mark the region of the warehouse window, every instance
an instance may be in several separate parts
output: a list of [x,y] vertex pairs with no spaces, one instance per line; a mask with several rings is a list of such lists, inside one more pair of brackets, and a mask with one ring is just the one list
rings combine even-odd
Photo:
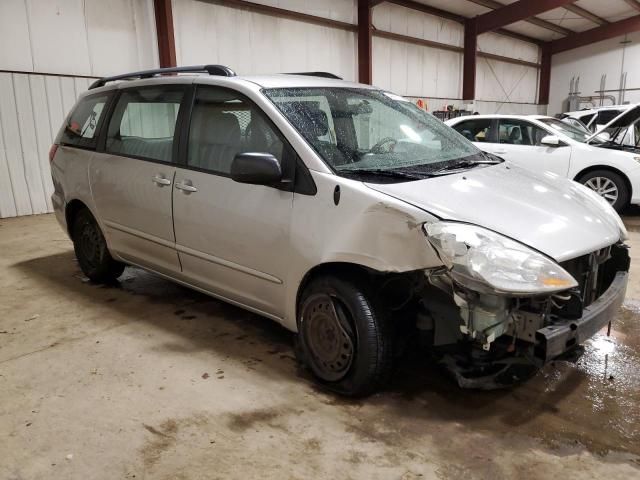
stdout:
[[181,101],[184,94],[183,90],[168,90],[164,88],[142,88],[124,91],[120,97],[117,104],[109,126],[106,147],[107,152],[170,162],[173,157],[173,150],[175,127]]
[[101,122],[103,110],[108,99],[108,95],[92,95],[83,98],[69,116],[60,137],[60,144],[69,145],[85,148],[95,148],[97,140],[97,131]]
[[282,161],[284,146],[282,139],[266,119],[257,106],[238,93],[231,90],[220,88],[198,88],[196,95],[189,132],[188,153],[188,166],[228,176],[235,155],[243,152],[272,153],[278,160]]

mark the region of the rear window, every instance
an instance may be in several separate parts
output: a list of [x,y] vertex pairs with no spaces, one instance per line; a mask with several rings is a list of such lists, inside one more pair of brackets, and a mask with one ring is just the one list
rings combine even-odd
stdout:
[[59,136],[58,143],[85,148],[95,148],[97,141],[97,135],[103,116],[105,106],[109,98],[109,94],[87,96],[80,100],[69,116]]

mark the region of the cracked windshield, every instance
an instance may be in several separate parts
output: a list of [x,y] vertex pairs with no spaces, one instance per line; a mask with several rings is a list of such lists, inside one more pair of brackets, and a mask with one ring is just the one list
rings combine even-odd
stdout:
[[341,175],[397,177],[403,179],[419,179],[480,163],[496,163],[495,159],[487,160],[477,148],[439,120],[420,109],[407,99],[391,93],[367,89],[329,88],[282,88],[265,90],[265,93],[331,168]]

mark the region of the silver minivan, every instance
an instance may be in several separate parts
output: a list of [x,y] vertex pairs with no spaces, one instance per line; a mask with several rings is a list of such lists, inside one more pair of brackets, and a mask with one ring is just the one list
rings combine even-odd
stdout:
[[402,97],[367,85],[350,83],[323,72],[241,77],[225,66],[209,65],[147,71],[100,79],[80,98],[62,127],[50,153],[56,217],[72,239],[80,267],[92,282],[115,281],[127,265],[134,265],[279,322],[296,334],[296,352],[322,385],[346,395],[365,395],[385,386],[401,346],[415,339],[451,372],[462,387],[498,388],[525,378],[551,360],[579,355],[581,344],[610,322],[625,296],[629,265],[625,226],[607,202],[584,186],[550,173],[534,174],[477,148],[465,138]]

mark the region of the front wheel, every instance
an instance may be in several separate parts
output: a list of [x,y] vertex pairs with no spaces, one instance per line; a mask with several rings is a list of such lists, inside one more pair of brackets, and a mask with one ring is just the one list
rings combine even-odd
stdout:
[[124,272],[125,265],[113,259],[109,253],[105,239],[96,221],[88,209],[82,209],[77,215],[73,223],[72,234],[74,249],[80,267],[84,274],[92,281],[100,283],[107,283],[115,280]]
[[330,389],[347,396],[363,396],[373,393],[383,387],[390,377],[393,358],[393,339],[387,316],[382,307],[375,304],[364,279],[345,279],[327,275],[313,280],[305,289],[301,296],[299,307],[298,339],[299,347],[298,351],[303,361],[321,383]]
[[617,173],[607,170],[596,170],[579,177],[578,182],[597,193],[610,203],[614,209],[618,212],[622,211],[627,205],[629,201],[629,191],[623,178]]

